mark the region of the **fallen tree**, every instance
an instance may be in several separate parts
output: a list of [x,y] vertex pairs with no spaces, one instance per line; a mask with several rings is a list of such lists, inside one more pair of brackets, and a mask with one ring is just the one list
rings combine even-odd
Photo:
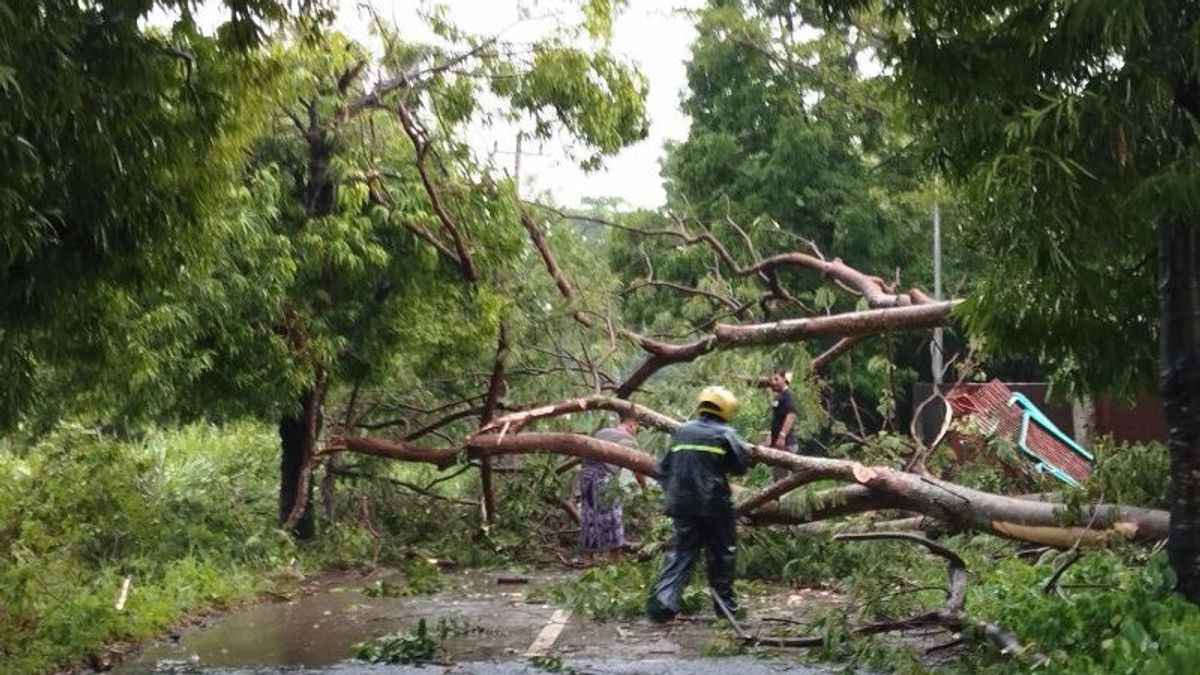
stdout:
[[[801,477],[788,478],[790,490],[818,480],[834,480],[853,484],[841,492],[826,496],[830,508],[817,514],[778,506],[757,516],[754,510],[747,514],[755,523],[796,524],[814,521],[814,515],[825,517],[882,509],[899,509],[927,515],[956,528],[976,530],[1039,544],[1069,546],[1081,536],[1089,543],[1097,543],[1115,534],[1147,545],[1167,538],[1169,515],[1164,511],[1110,504],[1087,505],[1075,511],[1060,502],[1032,501],[975,490],[937,479],[880,466],[868,466],[852,461],[796,455],[760,446],[751,446],[751,456],[755,461],[790,469]],[[578,434],[528,432],[514,435],[478,434],[467,439],[466,447],[473,456],[542,453],[570,455],[608,463],[654,477],[656,460],[646,453]]]
[[[823,337],[836,342],[812,362],[816,373],[868,337],[890,331],[928,328],[945,324],[959,300],[935,300],[919,290],[898,293],[880,278],[861,273],[837,259],[795,252],[759,258],[744,266],[708,231],[692,233],[679,220],[668,230],[638,230],[642,235],[679,238],[682,246],[707,245],[722,264],[736,276],[762,278],[768,297],[789,298],[773,272],[789,266],[817,273],[839,288],[861,298],[867,309],[763,323],[708,322],[703,336],[687,342],[673,343],[614,326],[611,316],[602,321],[614,350],[618,334],[640,349],[645,357],[624,380],[600,373],[595,361],[587,357],[576,358],[576,370],[592,382],[596,393],[496,415],[499,389],[503,387],[509,350],[502,331],[492,371],[487,376],[487,391],[478,429],[448,447],[425,449],[408,440],[398,441],[335,434],[321,455],[351,451],[446,467],[464,453],[478,464],[482,473],[485,521],[492,522],[495,499],[490,473],[491,459],[496,455],[555,454],[599,461],[654,477],[656,460],[649,454],[575,433],[528,431],[538,421],[586,411],[605,410],[634,416],[646,427],[669,433],[681,424],[670,416],[628,400],[649,378],[666,366],[691,361],[715,351],[802,342]],[[1164,511],[1113,504],[1096,504],[1074,509],[1064,502],[1026,499],[972,489],[930,476],[919,462],[905,465],[911,471],[850,461],[791,454],[763,446],[751,447],[753,460],[792,471],[790,476],[756,494],[745,494],[737,508],[746,523],[761,525],[813,523],[842,516],[880,510],[895,510],[932,519],[951,531],[973,530],[1036,544],[1063,547],[1098,544],[1116,536],[1147,545],[1167,538],[1169,517]],[[577,308],[579,296],[556,261],[538,224],[526,214],[522,221],[573,317],[588,330],[600,330],[600,321]],[[841,482],[847,485],[810,494],[799,507],[794,500],[780,501],[788,492],[820,480]],[[726,309],[742,307],[734,298],[715,297]],[[699,289],[684,289],[709,297],[715,294]],[[929,448],[921,447],[912,455],[919,459]],[[463,415],[446,415],[451,422]]]
[[[926,475],[879,466],[865,466],[857,462],[797,455],[762,446],[752,446],[751,455],[757,462],[789,469],[796,473],[739,504],[739,513],[761,524],[801,524],[842,515],[882,509],[897,509],[915,512],[941,521],[954,528],[972,529],[1039,544],[1068,547],[1083,538],[1085,544],[1097,544],[1115,534],[1146,544],[1167,538],[1169,517],[1166,511],[1109,504],[1088,505],[1074,512],[1062,502],[985,493]],[[633,415],[648,426],[670,433],[680,422],[648,408],[601,395],[563,401],[505,415],[467,439],[466,448],[476,455],[540,453],[555,453],[599,460],[653,477],[655,460],[645,453],[576,434],[523,433],[515,436],[493,432],[518,425],[522,427],[536,420],[586,410],[606,410]],[[810,501],[811,510],[781,507],[776,500],[793,490],[818,480],[835,480],[854,484],[844,488],[825,491]]]
[[[754,461],[794,471],[792,475],[739,503],[738,512],[754,524],[802,524],[845,515],[885,509],[897,509],[927,516],[955,529],[980,531],[1011,539],[1052,546],[1096,545],[1116,536],[1144,544],[1154,544],[1168,536],[1169,514],[1165,511],[1113,504],[1095,504],[1073,509],[1063,502],[1021,498],[984,492],[928,476],[881,466],[868,466],[855,461],[804,456],[755,445],[749,450]],[[619,399],[595,396],[556,403],[502,416],[465,440],[464,447],[470,457],[481,459],[497,455],[558,454],[599,461],[652,477],[656,476],[656,460],[651,454],[580,434],[557,432],[503,432],[536,420],[583,410],[604,409],[633,414],[665,432],[673,430],[680,423],[660,413]],[[424,451],[409,444],[370,438],[335,438],[325,451],[352,450],[444,467],[455,455],[445,448]],[[801,508],[776,501],[790,491],[819,480],[840,481],[849,485],[818,492]]]

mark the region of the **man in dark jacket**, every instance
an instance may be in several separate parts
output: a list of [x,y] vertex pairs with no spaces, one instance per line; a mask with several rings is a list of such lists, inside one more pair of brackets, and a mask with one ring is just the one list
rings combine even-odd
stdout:
[[[665,559],[665,565],[648,600],[647,613],[651,620],[661,622],[670,620],[680,611],[682,594],[702,546],[706,555],[708,579],[711,588],[731,612],[739,610],[733,590],[736,553],[736,530],[734,509],[726,476],[745,474],[750,463],[747,445],[728,424],[737,408],[736,398],[725,387],[711,386],[703,389],[697,400],[696,415],[673,434],[669,449],[658,465],[659,480],[665,488],[665,511],[674,521],[674,537]],[[714,607],[719,616],[724,616],[718,607]]]
[[[770,388],[776,394],[771,404],[771,421],[769,445],[773,448],[795,454],[798,450],[798,443],[793,431],[797,416],[795,397],[789,388],[790,382],[790,373],[783,368],[775,368],[770,378]],[[773,480],[781,481],[791,473],[784,467],[772,467]]]

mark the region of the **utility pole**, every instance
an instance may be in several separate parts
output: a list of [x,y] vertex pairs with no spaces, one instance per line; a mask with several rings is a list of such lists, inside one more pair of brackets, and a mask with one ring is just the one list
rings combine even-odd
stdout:
[[522,144],[523,132],[517,132],[516,141],[514,165],[514,181],[517,197],[520,198],[520,176],[521,164]]
[[[941,248],[941,226],[939,196],[939,181],[935,176],[935,191],[933,207],[933,259],[934,281],[934,296],[939,302],[942,298],[942,271]],[[933,339],[931,347],[932,381],[934,386],[939,388],[942,383],[943,359],[943,330],[940,326],[934,328]]]

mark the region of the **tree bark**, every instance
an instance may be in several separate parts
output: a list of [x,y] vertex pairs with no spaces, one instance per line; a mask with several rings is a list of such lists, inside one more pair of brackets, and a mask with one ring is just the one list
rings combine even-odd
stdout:
[[[481,416],[480,427],[486,427],[494,418],[497,404],[501,397],[501,390],[507,388],[505,377],[506,361],[509,351],[505,326],[501,324],[499,331],[497,349]],[[485,456],[480,459],[480,469],[482,500],[482,517],[485,530],[493,525],[495,520],[496,500],[491,459]]]
[[[1064,504],[1023,499],[979,491],[943,481],[880,466],[867,466],[851,461],[803,456],[754,445],[750,456],[757,461],[790,469],[811,478],[836,480],[851,484],[829,493],[833,497],[822,502],[824,517],[881,508],[894,508],[924,514],[957,528],[981,531],[1009,538],[1040,543],[1059,542],[1070,536],[1087,537],[1083,543],[1094,543],[1112,537],[1122,537],[1146,544],[1167,538],[1168,513],[1156,510],[1107,504],[1088,505],[1074,513]],[[467,446],[473,455],[541,453],[562,454],[589,458],[654,477],[657,463],[646,453],[585,436],[568,433],[523,433],[502,437],[496,433],[468,437]],[[765,507],[750,516],[762,522],[810,522],[812,513],[783,508],[773,511]]]
[[[294,533],[298,539],[309,539],[314,535],[312,505],[312,474],[316,452],[316,442],[322,425],[321,410],[325,388],[325,372],[319,368],[313,388],[302,395],[299,419],[289,419],[285,417],[280,426],[283,454],[281,461],[281,527],[285,532]],[[284,504],[291,506],[285,513]]]
[[423,448],[401,441],[354,436],[339,436],[330,439],[319,455],[325,456],[344,451],[349,451],[393,459],[434,464],[440,469],[444,469],[456,463],[459,450],[452,448]]
[[1177,578],[1177,590],[1191,602],[1200,604],[1200,268],[1200,247],[1195,228],[1185,220],[1164,221],[1159,228],[1160,368],[1161,389],[1168,430],[1168,444],[1171,462],[1170,505],[1170,535],[1167,546],[1168,558]]
[[[301,398],[301,409],[297,413],[282,415],[279,425],[281,448],[279,502],[279,522],[281,527],[301,540],[311,539],[315,533],[311,502],[312,482],[304,478],[310,473],[308,450],[312,447],[308,439],[308,412],[314,393],[308,390]],[[298,496],[303,503],[294,519],[293,514],[297,509]]]

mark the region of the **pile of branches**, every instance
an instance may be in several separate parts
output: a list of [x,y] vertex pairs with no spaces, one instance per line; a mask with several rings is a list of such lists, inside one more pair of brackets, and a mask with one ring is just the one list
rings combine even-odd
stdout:
[[[808,270],[865,301],[867,308],[829,315],[750,322],[709,321],[695,340],[673,343],[639,334],[580,310],[573,314],[578,323],[634,345],[643,352],[640,364],[623,380],[601,373],[590,363],[595,393],[516,410],[502,409],[509,345],[502,329],[486,390],[474,399],[479,404],[393,438],[358,435],[352,426],[335,429],[315,460],[348,451],[447,468],[466,459],[481,469],[485,527],[496,518],[491,460],[501,455],[552,454],[599,461],[654,478],[657,464],[650,454],[581,434],[536,431],[539,422],[584,411],[603,410],[636,417],[643,426],[670,434],[681,422],[633,400],[646,382],[664,368],[690,362],[720,350],[806,342],[819,338],[835,342],[812,361],[817,374],[870,336],[898,330],[923,330],[945,325],[959,300],[936,300],[917,289],[897,293],[895,285],[861,272],[838,259],[827,259],[810,244],[811,252],[792,251],[763,258],[756,255],[747,235],[733,224],[754,259],[744,265],[708,230],[692,231],[678,218],[668,230],[635,230],[640,236],[671,238],[680,246],[708,246],[719,268],[734,276],[757,279],[763,290],[758,303],[766,319],[777,303],[795,300],[779,282],[782,269]],[[1169,516],[1165,511],[1111,504],[1070,508],[1065,503],[995,494],[962,486],[930,475],[919,460],[932,450],[914,438],[913,453],[902,466],[871,466],[856,461],[792,454],[756,444],[750,449],[753,461],[790,471],[785,478],[760,491],[741,490],[736,512],[744,523],[756,526],[813,524],[848,515],[878,511],[901,512],[923,526],[933,525],[943,531],[979,531],[1018,541],[1065,548],[1120,538],[1150,546],[1167,538]],[[947,561],[949,585],[946,603],[937,610],[903,621],[864,625],[857,632],[869,634],[919,625],[937,625],[954,631],[977,630],[1012,651],[1017,641],[998,627],[972,624],[965,616],[966,566],[960,556],[921,536],[909,533],[871,533],[841,537],[902,539],[921,545]],[[568,308],[578,298],[574,287],[555,260],[541,226],[529,210],[521,220]],[[471,417],[480,420],[474,432],[439,447],[418,443],[438,428]],[[844,484],[818,492],[801,507],[780,500],[785,494],[819,480]],[[733,298],[713,298],[734,319],[749,315],[750,304]],[[679,291],[712,295],[711,291],[674,287]],[[814,644],[818,638],[802,638],[796,645]],[[651,266],[644,284],[656,282]],[[610,227],[632,229],[616,223],[597,221]],[[760,640],[742,632],[744,639]]]

